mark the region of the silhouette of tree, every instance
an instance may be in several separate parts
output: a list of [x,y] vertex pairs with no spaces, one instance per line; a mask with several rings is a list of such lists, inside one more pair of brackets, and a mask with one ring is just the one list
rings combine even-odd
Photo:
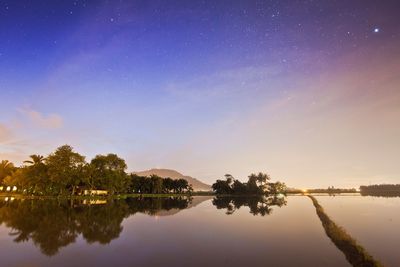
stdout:
[[37,155],[33,154],[35,155],[30,155],[30,158],[32,159],[24,161],[25,164],[33,165],[37,165],[42,164],[46,161],[45,160],[44,156],[38,155]]
[[266,195],[271,194],[286,193],[286,187],[284,183],[278,182],[273,183],[268,181],[272,180],[269,175],[264,173],[259,172],[258,174],[249,174],[247,183],[243,183],[238,180],[234,179],[232,175],[228,174],[225,175],[225,180],[217,180],[212,186],[213,191],[217,194],[225,194],[248,195]]

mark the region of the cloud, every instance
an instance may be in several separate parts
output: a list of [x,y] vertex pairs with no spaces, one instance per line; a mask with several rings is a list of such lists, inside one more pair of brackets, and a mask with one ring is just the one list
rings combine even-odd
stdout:
[[23,109],[19,111],[26,116],[34,125],[35,126],[43,128],[51,129],[55,129],[62,128],[64,123],[63,119],[60,115],[56,114],[52,114],[46,115],[35,110],[29,109]]
[[12,139],[13,135],[10,129],[4,125],[2,124],[0,124],[0,143],[4,143]]

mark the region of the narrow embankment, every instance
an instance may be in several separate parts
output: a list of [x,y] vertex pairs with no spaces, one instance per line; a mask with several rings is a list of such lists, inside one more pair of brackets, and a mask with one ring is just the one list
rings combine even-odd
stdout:
[[343,252],[347,260],[352,266],[357,267],[383,267],[383,265],[372,257],[362,246],[358,244],[356,240],[349,235],[343,228],[339,226],[333,221],[329,217],[325,212],[323,208],[319,204],[316,198],[309,195],[308,197],[311,199],[316,209],[316,212],[319,217],[327,235],[330,238],[337,248]]

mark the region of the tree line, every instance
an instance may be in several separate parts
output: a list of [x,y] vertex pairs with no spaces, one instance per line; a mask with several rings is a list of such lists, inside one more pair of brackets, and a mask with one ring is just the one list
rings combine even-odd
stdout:
[[360,191],[361,195],[380,196],[390,197],[393,196],[400,196],[400,184],[378,184],[376,185],[360,186]]
[[386,192],[395,191],[400,192],[400,184],[378,184],[376,185],[360,186],[360,191],[363,192],[375,192],[379,191],[382,192]]
[[248,181],[244,183],[236,179],[230,174],[226,174],[224,180],[217,180],[212,186],[213,191],[217,194],[234,195],[261,195],[265,194],[270,195],[282,193],[286,193],[286,184],[279,182],[270,182],[271,178],[268,174],[262,173],[261,172],[257,174],[252,174],[248,176]]
[[193,191],[192,186],[184,179],[175,180],[168,178],[165,179],[154,175],[150,177],[143,177],[133,174],[126,173],[127,166],[126,161],[115,154],[99,155],[95,156],[90,162],[86,162],[85,157],[74,151],[72,147],[67,144],[58,148],[52,153],[46,157],[39,155],[31,155],[29,160],[25,161],[21,167],[16,167],[9,160],[4,160],[0,162],[0,191],[12,191],[35,195],[73,195],[82,194],[83,190],[105,190],[110,194],[139,193],[143,194],[148,193],[184,193]]

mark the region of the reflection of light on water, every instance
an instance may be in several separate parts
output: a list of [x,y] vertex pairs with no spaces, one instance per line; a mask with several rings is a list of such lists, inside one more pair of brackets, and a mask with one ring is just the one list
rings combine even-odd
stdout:
[[107,200],[98,199],[92,200],[94,199],[90,200],[84,199],[83,204],[86,205],[100,205],[107,204]]
[[154,216],[156,221],[158,221],[160,219],[158,215]]

